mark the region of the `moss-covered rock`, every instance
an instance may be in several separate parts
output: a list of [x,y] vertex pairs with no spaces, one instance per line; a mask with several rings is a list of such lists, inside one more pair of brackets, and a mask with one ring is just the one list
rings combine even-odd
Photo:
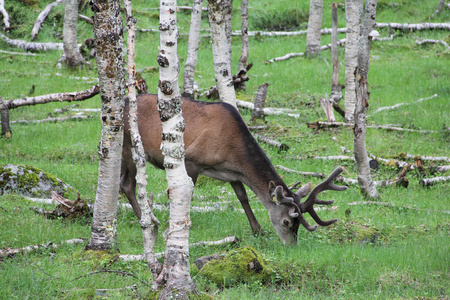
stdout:
[[23,165],[8,164],[6,165],[0,165],[0,195],[15,193],[26,196],[36,197],[51,198],[51,192],[54,191],[60,195],[67,197],[76,195],[76,189],[65,183],[60,179],[53,175],[35,167]]
[[[265,259],[252,247],[247,246],[221,254],[217,258],[208,262],[201,268],[200,273],[220,286],[230,286],[239,282],[249,283],[256,282],[264,282],[270,279],[272,270]],[[198,269],[195,265],[191,268]]]

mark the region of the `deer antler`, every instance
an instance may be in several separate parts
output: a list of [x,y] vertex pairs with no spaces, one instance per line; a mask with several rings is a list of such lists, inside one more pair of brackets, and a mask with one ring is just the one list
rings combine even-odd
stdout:
[[[323,191],[327,190],[342,191],[346,190],[348,188],[345,186],[338,186],[334,184],[334,180],[336,179],[338,175],[344,171],[344,167],[340,166],[333,171],[327,179],[316,186],[311,192],[305,202],[299,204],[300,209],[301,213],[308,212],[311,216],[319,225],[323,226],[327,226],[335,223],[338,219],[332,219],[327,221],[323,221],[317,214],[314,209],[314,204],[331,205],[335,200],[326,201],[318,199],[317,195]],[[305,227],[310,230],[306,225]],[[309,226],[310,228],[315,226]],[[317,228],[317,224],[315,229]]]

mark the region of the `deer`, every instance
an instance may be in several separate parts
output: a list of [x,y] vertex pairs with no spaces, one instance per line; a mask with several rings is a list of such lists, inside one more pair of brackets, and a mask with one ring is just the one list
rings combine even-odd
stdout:
[[[326,190],[343,191],[348,187],[335,185],[334,181],[344,169],[340,166],[335,169],[327,179],[319,184],[311,190],[311,183],[306,184],[295,192],[290,190],[276,171],[266,154],[252,135],[245,122],[236,108],[224,102],[205,102],[182,97],[182,114],[186,124],[184,133],[185,163],[187,173],[195,184],[199,175],[202,175],[230,183],[247,216],[253,235],[264,235],[264,232],[252,211],[244,184],[251,189],[268,212],[270,221],[282,243],[286,245],[296,245],[298,231],[301,223],[309,232],[317,229],[318,225],[327,226],[335,223],[337,219],[325,221],[320,218],[314,209],[314,204],[331,205],[335,200],[324,201],[317,198],[318,194]],[[164,169],[163,164],[164,157],[160,149],[162,129],[157,103],[157,95],[143,94],[137,96],[138,110],[138,126],[147,161],[159,169]],[[124,119],[124,136],[122,156],[120,188],[128,199],[136,215],[140,220],[141,212],[136,197],[136,169],[132,156],[132,147],[129,122],[129,107],[125,100]],[[317,224],[311,226],[302,215],[308,212]],[[299,201],[310,194],[304,202]]]

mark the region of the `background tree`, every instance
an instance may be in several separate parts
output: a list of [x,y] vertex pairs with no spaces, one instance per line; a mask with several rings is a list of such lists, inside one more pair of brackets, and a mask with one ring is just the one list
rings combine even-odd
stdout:
[[164,158],[164,164],[168,186],[168,194],[170,205],[170,215],[169,226],[165,233],[166,247],[163,270],[156,280],[158,285],[164,286],[159,298],[168,299],[177,299],[186,298],[188,294],[195,291],[195,286],[190,276],[189,257],[190,206],[194,188],[193,182],[187,174],[184,161],[185,153],[183,140],[185,125],[181,109],[182,102],[178,85],[179,65],[177,53],[178,37],[176,6],[176,1],[170,1],[160,0],[160,43],[158,59],[160,67],[160,76],[158,92],[158,105],[162,126],[162,143],[161,147]]
[[63,37],[64,50],[65,62],[68,67],[74,68],[84,63],[84,60],[79,50],[77,40],[77,32],[78,10],[79,0],[65,0],[65,12],[64,16]]
[[367,0],[366,3],[364,23],[359,41],[359,48],[357,65],[354,71],[355,77],[356,102],[355,113],[354,117],[355,121],[354,134],[354,152],[357,165],[357,174],[358,180],[362,193],[371,198],[380,198],[372,179],[370,172],[369,161],[365,144],[367,111],[369,96],[367,84],[367,80],[369,68],[371,43],[371,33],[375,25],[376,10],[377,0]]
[[194,0],[193,3],[191,15],[191,21],[186,62],[185,67],[183,85],[182,96],[194,98],[194,77],[198,54],[198,46],[200,30],[202,8],[203,0]]
[[[249,48],[248,25],[248,0],[242,0],[241,3],[241,40],[242,44],[241,51],[241,55],[239,60],[238,71],[239,72],[243,71],[247,69],[249,52]],[[237,87],[240,90],[245,90],[245,81],[241,81]]]
[[307,32],[306,45],[305,56],[309,58],[313,58],[320,55],[320,42],[321,34],[320,32],[322,23],[323,5],[323,0],[310,0],[310,5],[308,27]]
[[208,0],[208,10],[209,22],[211,30],[211,35],[213,55],[215,75],[216,83],[220,100],[228,103],[236,107],[236,98],[233,80],[231,70],[231,29],[230,24],[227,26],[227,19],[231,19],[231,16],[227,17],[227,13],[231,13],[230,1],[212,0]]
[[363,2],[360,0],[346,0],[345,4],[347,31],[346,35],[345,58],[345,104],[344,102],[345,110],[345,118],[347,122],[353,122],[356,103],[355,78],[354,71],[358,62],[358,47],[363,6]]
[[123,112],[125,88],[122,23],[119,0],[92,0],[91,7],[94,12],[94,35],[97,53],[96,59],[100,89],[102,130],[99,148],[99,169],[98,182],[90,240],[85,249],[100,250],[110,250],[116,248],[116,227],[117,205],[118,200],[123,136]]

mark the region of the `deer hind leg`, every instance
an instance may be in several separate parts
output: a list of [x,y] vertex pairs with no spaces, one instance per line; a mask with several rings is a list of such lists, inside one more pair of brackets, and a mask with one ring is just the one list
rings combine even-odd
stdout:
[[250,224],[252,231],[254,235],[264,235],[264,231],[261,228],[261,227],[253,213],[253,212],[249,204],[249,200],[244,186],[241,182],[230,182],[230,183],[240,202],[246,214]]
[[139,221],[141,217],[141,212],[140,208],[136,199],[136,167],[134,162],[131,158],[131,153],[126,156],[122,156],[121,170],[120,187],[123,192],[126,196],[134,211]]

